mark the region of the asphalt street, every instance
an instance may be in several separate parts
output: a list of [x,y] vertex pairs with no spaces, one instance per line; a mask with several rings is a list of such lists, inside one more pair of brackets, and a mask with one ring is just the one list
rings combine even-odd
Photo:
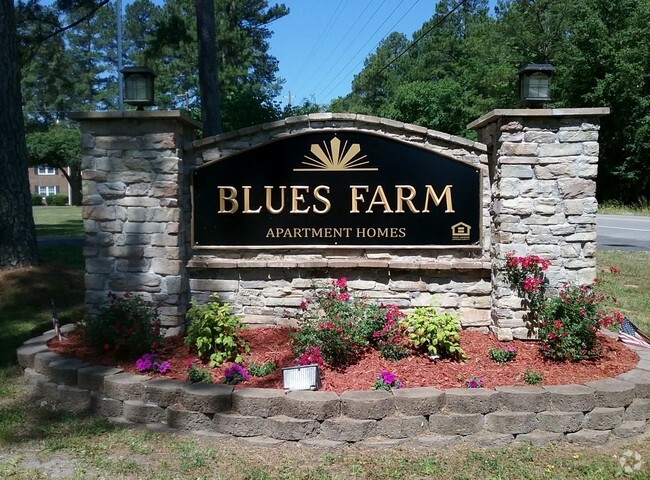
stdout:
[[650,251],[650,217],[646,216],[604,215],[597,215],[597,245],[598,249],[613,250],[636,251]]

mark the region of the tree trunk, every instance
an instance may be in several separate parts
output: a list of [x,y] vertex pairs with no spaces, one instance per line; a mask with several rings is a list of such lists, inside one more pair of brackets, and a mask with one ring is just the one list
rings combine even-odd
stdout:
[[217,67],[216,26],[214,0],[195,0],[197,23],[199,80],[201,103],[201,112],[203,127],[203,137],[213,136],[222,132]]
[[24,125],[20,79],[20,69],[17,46],[17,38],[14,9],[14,0],[0,0],[0,73],[0,132],[0,268],[32,265],[37,263],[37,246],[28,179]]

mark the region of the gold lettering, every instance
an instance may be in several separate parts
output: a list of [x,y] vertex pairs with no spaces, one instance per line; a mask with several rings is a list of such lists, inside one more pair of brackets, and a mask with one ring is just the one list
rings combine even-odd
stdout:
[[402,238],[406,237],[406,228],[402,227],[400,228],[399,229],[399,237]]
[[322,228],[311,228],[311,236],[314,238],[319,238],[323,236],[322,232]]
[[358,194],[358,189],[362,189],[368,192],[370,187],[363,185],[350,185],[351,193],[351,208],[350,213],[359,213],[357,201],[365,201],[363,194]]
[[277,209],[273,208],[272,201],[272,194],[274,187],[272,186],[265,186],[266,194],[266,208],[270,213],[275,214],[280,214],[284,210],[285,204],[285,194],[286,186],[281,186],[279,187],[281,195],[280,194],[281,203],[280,208]]
[[[229,186],[218,186],[219,192],[219,209],[218,213],[233,214],[237,212],[239,205],[238,201],[236,199],[237,195],[237,191],[235,187]],[[226,202],[230,202],[229,207],[226,207]]]
[[[412,213],[419,213],[419,211],[414,205],[412,201],[416,195],[416,190],[413,186],[409,185],[396,185],[397,193],[397,204],[395,212],[398,213],[404,213],[403,203],[405,202],[408,207]],[[408,190],[409,194],[408,196],[404,196],[404,189]]]
[[291,186],[292,198],[292,207],[290,212],[291,214],[298,213],[308,213],[312,207],[306,207],[306,209],[299,209],[299,203],[303,203],[305,200],[303,194],[298,193],[301,190],[305,190],[306,193],[309,193],[309,186]]
[[262,206],[258,207],[256,210],[252,210],[250,206],[250,192],[251,186],[242,186],[244,199],[244,204],[242,213],[245,214],[260,213],[261,209],[262,211]]
[[444,198],[446,202],[446,208],[445,213],[455,213],[453,208],[451,191],[452,185],[446,185],[441,195],[439,197],[431,185],[426,185],[426,190],[424,207],[421,213],[429,213],[429,199],[431,198],[436,206],[438,206]]
[[[384,208],[384,213],[393,213],[392,209],[391,209],[383,189],[381,185],[378,185],[373,196],[368,209],[367,208],[366,213],[373,213],[372,206],[375,205],[382,205]],[[379,195],[380,199],[378,201],[377,198]]]
[[365,231],[366,229],[362,227],[357,227],[357,237],[360,238],[365,238]]
[[272,228],[269,228],[266,235],[266,238],[275,238],[275,236]]
[[321,190],[323,190],[328,194],[330,190],[330,186],[320,185],[315,188],[313,193],[315,199],[321,202],[324,206],[323,210],[318,208],[314,205],[313,208],[313,212],[319,214],[324,214],[330,211],[331,207],[331,203],[329,199],[322,195],[321,194]]

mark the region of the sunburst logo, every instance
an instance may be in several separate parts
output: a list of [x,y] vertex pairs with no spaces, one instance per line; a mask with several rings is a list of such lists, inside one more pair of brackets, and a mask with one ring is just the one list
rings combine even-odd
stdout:
[[303,156],[308,160],[301,162],[309,168],[295,168],[294,171],[320,171],[324,170],[335,171],[353,170],[358,171],[378,171],[377,167],[363,167],[370,163],[364,160],[367,155],[361,155],[361,148],[358,143],[354,143],[348,146],[347,140],[342,145],[340,139],[335,136],[328,142],[323,140],[322,144],[312,144],[310,150],[312,156],[308,155]]

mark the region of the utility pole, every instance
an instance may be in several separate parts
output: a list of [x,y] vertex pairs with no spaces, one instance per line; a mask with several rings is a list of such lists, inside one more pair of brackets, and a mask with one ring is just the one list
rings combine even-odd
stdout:
[[121,112],[124,110],[123,87],[123,73],[122,75],[123,63],[122,40],[123,39],[122,24],[123,17],[122,16],[122,0],[116,0],[116,7],[117,13],[116,17],[117,21],[117,53],[118,59],[117,65],[118,87],[118,108]]

